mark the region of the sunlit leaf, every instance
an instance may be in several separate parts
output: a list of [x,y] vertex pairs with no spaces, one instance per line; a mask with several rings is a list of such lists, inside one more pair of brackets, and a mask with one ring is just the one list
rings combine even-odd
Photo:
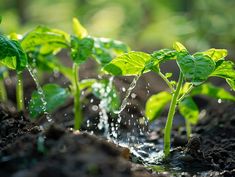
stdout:
[[228,61],[222,60],[216,68],[214,72],[210,74],[212,75],[209,76],[214,76],[224,78],[235,92],[235,71],[234,66],[235,66],[233,62],[232,61]]
[[[65,89],[56,84],[47,84],[42,87],[43,93],[45,95],[46,109],[46,111],[50,113],[51,112],[58,108],[60,106],[64,104],[67,99],[69,95],[69,92]],[[29,107],[30,117],[32,118],[36,118],[43,114],[44,113],[43,106],[45,103],[42,102],[42,94],[41,94],[36,91],[34,91],[32,95],[31,99],[29,103]]]
[[14,70],[21,71],[27,66],[27,59],[26,55],[21,46],[19,42],[15,40],[8,39],[8,38],[2,35],[0,35],[0,62],[7,67]]
[[215,63],[210,57],[198,54],[199,55],[193,55],[195,56],[189,55],[177,57],[177,63],[180,68],[181,72],[182,72],[185,79],[190,82],[194,84],[194,85],[198,85],[207,80],[208,76],[214,71],[215,67]]
[[192,90],[190,95],[194,96],[195,95],[204,95],[214,98],[219,99],[230,100],[235,101],[235,96],[234,96],[230,93],[224,89],[220,87],[215,86],[209,83],[204,83],[204,84],[197,87]]
[[121,54],[129,52],[129,47],[125,44],[123,42],[111,39],[105,38],[92,38],[94,39],[94,43],[93,54],[94,58],[102,65],[104,65],[108,63],[114,58]]
[[104,70],[111,74],[116,76],[119,75],[137,75],[150,71],[150,67],[147,67],[151,61],[152,58],[149,54],[141,52],[130,52],[119,56],[112,60],[109,64],[105,65]]
[[187,50],[185,46],[179,42],[174,42],[173,45],[173,49],[174,49],[179,52],[185,51],[186,53],[187,51]]
[[80,39],[74,36],[71,36],[71,56],[74,62],[78,64],[80,64],[84,62],[91,56],[94,45],[94,40],[91,38],[87,37]]
[[235,90],[235,79],[226,79],[226,81],[232,89],[234,92]]
[[79,38],[83,38],[87,36],[88,34],[87,30],[83,27],[77,18],[73,18],[73,30],[77,37]]
[[208,56],[216,62],[219,60],[223,59],[227,56],[227,52],[228,53],[226,49],[218,49],[212,48],[208,50],[207,51],[195,53],[197,54],[201,54],[206,55]]
[[157,94],[151,96],[147,101],[145,109],[145,113],[147,117],[150,121],[152,121],[158,117],[161,113],[165,106],[170,102],[171,98],[172,97],[170,93],[164,91]]
[[23,48],[26,52],[34,51],[38,51],[39,50],[41,54],[45,54],[56,53],[62,49],[63,48],[68,48],[69,44],[69,35],[61,30],[48,28],[46,27],[40,26],[26,34],[23,38],[21,42],[21,44]]
[[92,91],[95,96],[101,100],[101,106],[109,112],[113,112],[119,109],[120,104],[120,100],[116,90],[115,87],[110,80],[102,80],[98,82],[97,82],[92,85]]
[[186,97],[184,100],[179,103],[179,110],[180,114],[192,124],[196,124],[198,121],[199,116],[199,112],[198,108],[196,104],[192,98],[193,97]]

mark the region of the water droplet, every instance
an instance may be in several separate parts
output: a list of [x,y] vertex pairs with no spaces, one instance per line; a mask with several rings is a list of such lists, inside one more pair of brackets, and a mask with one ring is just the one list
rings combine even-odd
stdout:
[[92,109],[93,111],[97,111],[98,110],[98,106],[96,105],[92,105]]
[[137,95],[134,93],[132,93],[131,96],[132,99],[136,98]]

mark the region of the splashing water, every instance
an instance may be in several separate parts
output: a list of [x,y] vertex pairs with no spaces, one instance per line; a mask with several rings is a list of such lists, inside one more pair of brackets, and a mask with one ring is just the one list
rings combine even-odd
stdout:
[[[116,124],[111,124],[111,134],[113,139],[116,139],[116,143],[118,143],[117,139],[118,137],[118,129],[120,124],[122,120],[121,114],[120,114],[126,107],[128,103],[128,101],[127,101],[129,97],[130,96],[132,91],[135,87],[140,76],[141,75],[136,75],[138,76],[135,76],[128,89],[127,88],[127,92],[125,88],[122,88],[123,93],[125,90],[126,92],[125,96],[121,104],[120,109],[113,112],[115,114],[118,116],[117,119],[117,120]],[[113,77],[112,80],[113,82]]]
[[140,76],[141,75],[136,75],[138,76],[135,76],[129,87],[126,92],[125,96],[123,100],[119,110],[113,112],[116,114],[120,114],[126,107],[128,103],[128,101],[127,101],[129,97],[130,96],[132,91],[135,87]]
[[98,125],[98,127],[101,131],[102,128],[104,128],[104,135],[108,138],[110,138],[109,129],[108,116],[106,110],[108,104],[110,104],[110,98],[107,96],[110,94],[111,90],[114,77],[110,77],[108,85],[106,90],[102,90],[102,93],[105,99],[102,99],[100,102],[99,107],[101,112],[99,113],[100,117],[100,121]]
[[27,68],[36,85],[38,93],[41,97],[40,98],[42,102],[42,108],[44,115],[45,115],[48,122],[52,123],[53,121],[50,114],[48,113],[46,108],[47,104],[45,97],[45,95],[39,83],[39,81],[37,77],[37,72],[35,68],[31,68],[30,66],[27,66]]

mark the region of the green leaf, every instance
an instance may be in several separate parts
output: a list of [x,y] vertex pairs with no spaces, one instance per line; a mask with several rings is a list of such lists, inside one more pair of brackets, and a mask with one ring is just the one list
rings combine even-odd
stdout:
[[129,52],[129,47],[125,44],[123,42],[111,39],[105,38],[92,38],[94,39],[94,43],[93,54],[94,58],[103,66],[106,64],[107,64],[115,57],[116,57],[121,54]]
[[216,62],[219,60],[223,59],[227,56],[227,52],[228,53],[226,49],[218,49],[212,48],[208,50],[207,51],[195,53],[197,54],[201,54],[209,56],[210,58]]
[[8,38],[2,35],[0,35],[0,62],[7,67],[14,70],[21,71],[27,66],[27,59],[26,55],[21,46],[19,42],[15,40],[8,39]]
[[234,63],[231,61],[227,61],[224,60],[220,61],[215,70],[210,76],[214,76],[224,78],[234,91],[235,91],[235,74]]
[[207,80],[208,76],[214,71],[215,67],[215,63],[210,57],[203,55],[199,54],[197,55],[185,55],[177,57],[177,63],[180,68],[180,69],[183,74],[185,79],[190,82],[194,84],[194,85],[198,85]]
[[152,53],[152,57],[157,59],[156,63],[154,64],[157,64],[161,62],[164,62],[170,60],[176,59],[178,52],[176,50],[168,49],[160,49],[162,50],[155,51]]
[[179,103],[179,110],[180,114],[192,124],[196,124],[198,121],[199,116],[199,112],[198,108],[196,104],[192,98],[193,97],[186,97],[184,100]]
[[[50,113],[51,112],[58,108],[60,106],[64,104],[67,99],[69,95],[69,92],[65,89],[56,84],[47,84],[42,87],[43,93],[45,95],[46,107],[46,111]],[[42,101],[42,95],[40,94],[36,91],[33,92],[29,105],[30,117],[33,118],[33,119],[38,117],[44,113],[44,111],[42,105],[44,104]]]
[[68,48],[69,46],[69,35],[61,30],[48,28],[46,27],[40,26],[26,34],[23,38],[21,42],[21,44],[23,48],[26,52],[31,52],[29,51],[35,52],[33,51],[38,51],[38,49],[41,54],[47,54],[54,53],[54,54],[58,52],[63,48]]
[[80,90],[82,90],[90,87],[95,83],[98,81],[95,79],[83,79],[83,80],[79,82],[79,86]]
[[185,46],[179,42],[174,42],[173,45],[173,49],[174,49],[179,52],[187,52],[187,50]]
[[147,67],[152,60],[152,58],[149,54],[141,52],[130,52],[125,54],[124,54],[117,57],[112,60],[109,64],[105,65],[105,66],[103,69],[109,73],[116,76],[119,75],[137,75],[150,71],[150,67]]
[[106,109],[106,111],[111,112],[113,112],[119,109],[120,104],[120,100],[114,85],[113,86],[112,81],[108,80],[102,80],[98,82],[97,82],[92,85],[92,91],[95,96],[100,99],[101,99],[101,103],[102,107]]
[[226,81],[232,89],[234,92],[235,90],[235,79],[226,79]]
[[71,56],[74,62],[78,64],[80,64],[84,62],[91,56],[93,47],[94,47],[94,41],[93,39],[88,37],[80,39],[74,36],[71,36]]
[[170,101],[172,97],[170,93],[164,91],[157,94],[153,95],[147,100],[145,109],[145,113],[148,119],[151,121],[155,120],[161,113],[164,108]]
[[77,37],[81,39],[82,38],[86,37],[88,34],[87,30],[83,27],[77,18],[73,18],[73,30]]
[[190,95],[192,96],[199,95],[205,95],[213,98],[226,100],[230,100],[235,101],[235,96],[234,96],[230,93],[224,89],[220,87],[215,86],[209,83],[205,83],[197,87],[192,90]]

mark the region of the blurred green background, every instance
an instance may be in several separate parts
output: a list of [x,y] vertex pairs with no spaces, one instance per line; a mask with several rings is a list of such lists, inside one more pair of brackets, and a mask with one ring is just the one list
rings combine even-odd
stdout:
[[5,33],[17,32],[18,33],[23,33],[31,29],[37,25],[42,24],[56,28],[60,28],[71,33],[71,26],[72,17],[78,17],[82,23],[88,30],[91,35],[98,36],[110,37],[121,40],[129,44],[133,50],[139,50],[152,51],[164,47],[171,47],[173,41],[178,40],[187,46],[191,51],[204,50],[210,47],[223,48],[227,48],[231,57],[235,56],[235,51],[232,50],[235,43],[235,11],[235,0],[176,0],[172,1],[168,0],[33,0],[0,0],[0,14],[2,17],[2,23],[0,26],[0,32]]

